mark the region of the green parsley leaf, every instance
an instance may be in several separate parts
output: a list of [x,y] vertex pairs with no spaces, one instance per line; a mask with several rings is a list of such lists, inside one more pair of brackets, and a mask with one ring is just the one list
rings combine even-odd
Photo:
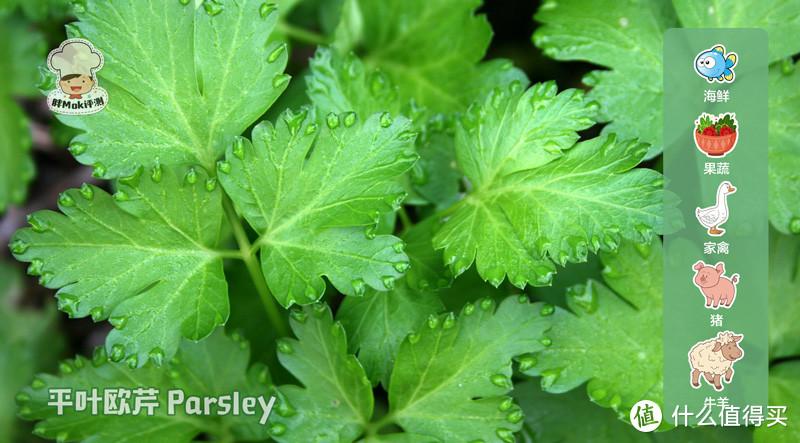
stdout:
[[407,278],[399,280],[393,290],[381,292],[370,289],[364,297],[345,297],[337,313],[337,319],[341,321],[349,337],[348,344],[350,352],[358,353],[358,358],[364,367],[368,377],[374,385],[381,381],[384,386],[388,386],[388,378],[394,363],[394,357],[398,347],[407,334],[420,328],[428,317],[443,310],[444,306],[436,294],[428,290],[415,291],[408,287]]
[[457,163],[455,142],[456,119],[439,114],[430,119],[423,127],[416,146],[417,151],[420,156],[418,167],[412,171],[411,182],[415,191],[428,202],[432,203],[439,208],[445,208],[456,203],[459,198],[460,185],[463,175]]
[[87,0],[86,5],[75,8],[79,22],[68,26],[70,37],[87,38],[104,55],[105,63],[98,73],[100,86],[109,92],[108,106],[102,111],[91,116],[58,116],[66,124],[87,131],[73,140],[73,152],[82,164],[96,165],[95,176],[115,177],[129,173],[139,164],[149,166],[158,162],[165,165],[195,164],[211,170],[234,136],[240,134],[270,107],[287,85],[289,77],[282,73],[287,61],[285,45],[279,42],[267,43],[279,16],[261,0],[244,0],[222,4],[215,1],[204,2],[202,8],[186,2],[153,0],[133,3]]
[[[459,161],[474,189],[466,198],[448,210],[451,215],[434,237],[434,248],[444,248],[445,261],[457,276],[475,261],[480,275],[495,286],[499,286],[507,274],[512,284],[522,288],[528,283],[548,285],[555,270],[554,261],[560,264],[586,260],[588,252],[615,248],[621,238],[647,242],[651,230],[661,232],[662,218],[661,198],[662,179],[660,173],[647,169],[629,170],[638,164],[647,151],[646,145],[634,142],[618,142],[613,135],[593,139],[573,145],[577,138],[576,131],[589,127],[594,106],[585,102],[579,90],[566,91],[556,95],[555,84],[547,83],[534,86],[524,93],[518,85],[506,90],[497,90],[482,107],[474,107],[463,120],[457,134],[457,153]],[[530,117],[521,121],[517,117],[529,113]]]
[[[544,442],[582,443],[588,441],[599,443],[636,442],[647,442],[651,441],[670,443],[678,441],[688,443],[724,443],[732,441],[740,442],[752,440],[752,429],[741,427],[700,426],[695,428],[679,427],[671,429],[667,432],[641,433],[631,426],[627,418],[620,420],[616,419],[613,412],[588,402],[584,393],[579,390],[558,394],[550,394],[541,390],[540,386],[532,380],[515,385],[515,397],[526,413],[524,426],[518,440],[525,443]],[[669,416],[663,416],[664,421],[671,420]]]
[[10,247],[18,260],[30,262],[29,273],[40,276],[40,283],[49,288],[58,288],[59,309],[74,317],[92,316],[95,321],[106,319],[115,327],[107,337],[106,348],[114,361],[123,360],[132,367],[142,366],[150,357],[159,360],[170,357],[176,352],[181,336],[196,341],[210,334],[215,326],[225,322],[229,312],[226,282],[223,273],[221,252],[215,249],[219,240],[222,222],[221,192],[213,178],[208,179],[204,173],[191,170],[181,178],[171,169],[158,166],[146,173],[142,167],[132,176],[119,179],[117,192],[113,197],[100,189],[90,185],[64,192],[59,199],[59,207],[63,214],[42,210],[29,216],[30,228],[21,229],[14,235]]
[[788,60],[780,64],[773,65],[770,70],[769,99],[769,205],[770,221],[782,233],[800,234],[800,142],[797,137],[796,125],[800,118],[800,72],[795,64]]
[[800,27],[800,9],[795,2],[784,0],[717,0],[712,3],[687,0],[673,0],[673,4],[683,27],[690,28],[761,28],[767,30],[769,41],[769,61],[776,61],[800,52],[800,42],[796,37]]
[[597,108],[596,103],[586,103],[582,90],[572,89],[558,94],[555,81],[535,85],[525,91],[518,83],[507,90],[497,89],[480,105],[473,106],[457,130],[457,158],[466,175],[475,188],[486,186],[509,174],[542,166],[562,156],[564,150],[571,148],[579,138],[577,131],[589,128],[594,124],[593,117]]
[[[506,85],[515,80],[527,81],[523,73],[506,60],[495,60],[478,64],[489,46],[492,30],[483,14],[475,15],[474,11],[481,5],[481,0],[449,0],[439,1],[413,0],[402,2],[388,2],[381,0],[359,0],[358,5],[360,10],[363,33],[360,39],[365,51],[364,61],[371,69],[380,68],[398,85],[401,101],[407,102],[413,99],[434,113],[464,110],[474,101],[498,85]],[[348,15],[343,20],[353,20]]]
[[769,355],[770,359],[775,359],[787,357],[800,356],[800,327],[797,321],[800,316],[800,305],[796,299],[800,289],[800,238],[796,236],[787,236],[770,229],[769,292],[769,323],[770,345]]
[[[780,363],[770,368],[769,383],[769,406],[785,406],[787,410],[780,414],[785,418],[784,422],[786,426],[779,424],[769,425],[771,420],[756,428],[754,434],[754,443],[787,443],[796,442],[800,437],[800,428],[791,424],[800,420],[800,396],[796,388],[800,382],[800,362],[795,360]],[[765,409],[764,413],[765,419],[768,413]]]
[[402,103],[398,98],[398,89],[385,74],[378,70],[369,71],[358,57],[352,53],[345,57],[332,48],[320,47],[309,61],[310,75],[306,76],[307,94],[323,117],[331,112],[337,114],[348,112],[354,112],[359,115],[371,115],[378,112],[388,112],[393,116],[401,113]]
[[4,31],[5,37],[0,43],[0,57],[5,60],[4,69],[4,81],[0,83],[0,94],[4,97],[9,96],[36,97],[38,92],[34,84],[38,74],[38,69],[46,52],[46,43],[42,34],[32,28],[31,24],[16,17],[8,17],[0,19],[0,26]]
[[34,165],[29,153],[32,141],[28,126],[28,118],[14,101],[14,97],[35,95],[37,91],[32,80],[37,77],[37,70],[45,48],[45,43],[41,34],[30,29],[30,25],[23,20],[12,18],[1,18],[0,27],[4,32],[4,38],[0,40],[0,59],[4,61],[4,78],[0,85],[0,156],[3,160],[0,164],[0,214],[4,213],[9,204],[21,205],[27,197],[27,186],[34,176]]
[[506,394],[512,390],[512,358],[530,352],[534,352],[543,348],[543,334],[551,325],[549,317],[541,316],[542,303],[530,304],[524,296],[507,298],[498,304],[487,298],[475,304],[466,304],[457,319],[452,313],[440,316],[432,316],[419,332],[410,335],[401,343],[397,353],[389,387],[390,418],[406,431],[442,441],[472,441],[479,439],[486,441],[515,441],[512,433],[520,429],[523,413]]
[[[757,1],[721,0],[710,6],[706,3],[687,0],[658,0],[642,2],[607,0],[579,0],[567,2],[545,2],[534,18],[544,24],[534,33],[533,40],[547,55],[559,60],[585,60],[611,69],[594,71],[584,78],[584,83],[593,87],[588,96],[601,104],[601,122],[612,122],[603,129],[604,134],[615,133],[624,138],[636,137],[652,145],[646,158],[656,157],[663,149],[662,131],[651,128],[662,128],[663,112],[663,91],[661,51],[664,31],[671,27],[719,27],[742,28],[759,27],[767,30],[769,38],[770,61],[777,61],[800,51],[800,43],[788,36],[800,34],[800,12],[791,1],[779,0]],[[770,88],[770,149],[784,152],[797,144],[792,143],[785,147],[771,134],[775,130],[781,131],[773,117],[773,108],[782,103],[780,110],[797,108],[785,105],[786,94],[779,95],[771,83]],[[790,93],[798,89],[787,85],[784,91]],[[784,161],[774,162],[770,164],[787,165]],[[771,184],[771,189],[781,188]]]
[[[663,278],[662,245],[657,237],[648,245],[636,245],[628,242],[622,243],[617,252],[600,254],[606,268],[603,273],[606,282],[613,290],[594,280],[589,280],[586,285],[577,285],[568,290],[567,301],[572,313],[556,308],[553,327],[547,334],[553,345],[533,355],[537,363],[525,374],[542,376],[541,385],[546,392],[562,393],[573,389],[588,381],[587,390],[591,399],[602,406],[613,408],[619,416],[626,415],[637,401],[647,398],[661,404],[663,395],[662,342],[652,338],[662,336],[662,284]],[[636,361],[637,377],[630,378],[631,360]]]
[[22,276],[17,266],[4,260],[0,260],[0,359],[3,363],[3,369],[0,373],[0,441],[24,441],[30,432],[15,416],[14,398],[18,391],[27,385],[35,372],[54,368],[64,346],[64,337],[57,332],[57,310],[54,303],[47,303],[40,312],[17,307],[17,301],[23,295]]
[[[269,426],[259,425],[260,407],[255,406],[256,415],[233,415],[229,409],[227,416],[187,414],[187,402],[176,407],[173,415],[169,415],[168,402],[168,390],[183,390],[184,398],[229,395],[237,391],[243,396],[264,396],[267,403],[272,392],[271,380],[266,367],[258,363],[248,367],[249,353],[248,343],[236,335],[227,338],[221,328],[200,343],[183,340],[174,359],[161,368],[150,363],[134,370],[121,363],[111,362],[102,347],[96,350],[91,360],[81,356],[60,362],[60,375],[40,374],[18,396],[20,416],[28,420],[38,420],[33,433],[41,437],[66,441],[78,440],[128,442],[153,441],[190,441],[199,434],[205,433],[223,440],[262,440],[267,438]],[[101,400],[105,389],[123,388],[130,390],[156,388],[159,392],[155,396],[159,406],[153,409],[153,415],[146,415],[146,409],[139,414],[108,415],[103,413],[104,400],[99,401],[99,414],[91,414],[91,402],[84,411],[76,411],[74,406],[65,406],[63,415],[58,415],[56,407],[46,404],[50,401],[48,389],[62,388],[87,391],[89,397],[95,387]],[[134,406],[132,393],[127,402],[132,411]],[[228,398],[228,405],[232,407],[232,398]],[[115,405],[120,406],[122,400],[117,399]]]
[[586,401],[586,395],[578,390],[557,394],[546,393],[534,380],[529,380],[516,385],[512,395],[526,413],[520,442],[553,442],[574,443],[590,441],[594,442],[613,443],[621,441],[634,443],[651,441],[647,434],[639,432],[629,424],[617,419],[612,412]]
[[[603,0],[580,0],[567,2],[545,2],[534,17],[544,24],[534,32],[533,41],[547,55],[558,60],[585,60],[611,69],[590,72],[582,81],[593,88],[587,97],[601,104],[600,122],[612,122],[603,128],[603,134],[617,133],[622,139],[637,138],[652,145],[646,158],[654,157],[662,151],[663,86],[661,53],[664,30],[679,26],[671,2],[664,0],[639,2]],[[642,132],[641,128],[659,128]]]
[[369,435],[358,441],[364,443],[407,443],[430,442],[435,442],[436,440],[419,434],[401,433],[396,433],[394,434],[385,434]]
[[34,165],[29,152],[31,148],[31,135],[28,128],[28,118],[14,101],[7,97],[0,95],[0,158],[4,159],[0,164],[0,214],[4,213],[8,206],[12,204],[20,205],[26,201],[28,183],[32,180],[35,174]]
[[403,187],[391,180],[412,167],[417,157],[411,150],[414,136],[408,120],[402,117],[391,118],[386,114],[375,114],[362,123],[354,113],[337,116],[331,113],[322,125],[315,124],[313,113],[304,110],[298,113],[285,112],[275,126],[265,121],[254,128],[251,141],[239,137],[228,150],[225,161],[218,163],[221,183],[260,238],[253,246],[261,248],[262,268],[268,285],[282,306],[311,303],[319,299],[325,290],[324,274],[337,290],[348,295],[362,295],[368,286],[379,290],[390,289],[395,281],[409,266],[399,238],[389,235],[374,235],[374,227],[380,214],[392,211],[404,197]]
[[[61,22],[71,15],[71,6],[70,2],[63,0],[36,0],[32,1],[26,0],[4,0],[0,6],[0,17],[4,17],[13,13],[18,9],[26,19],[36,22],[41,22],[49,19]],[[11,32],[6,34],[6,38],[14,38],[15,34]]]
[[[456,119],[439,114],[433,116],[425,109],[417,107],[415,101],[404,103],[398,98],[398,89],[379,68],[369,73],[361,60],[353,54],[343,58],[335,50],[328,48],[319,48],[310,62],[311,75],[307,77],[308,95],[324,116],[328,113],[354,112],[359,115],[370,115],[377,112],[388,112],[392,115],[403,114],[413,121],[414,130],[421,134],[416,141],[416,150],[420,157],[419,163],[404,180],[404,184],[410,195],[405,204],[422,204],[430,202],[444,208],[457,201],[458,183],[462,175],[455,165],[454,131]],[[414,199],[410,197],[417,194],[422,198]]]
[[279,358],[283,366],[293,374],[305,386],[283,385],[278,388],[281,398],[274,417],[275,427],[281,430],[280,434],[273,432],[273,438],[279,441],[353,441],[362,433],[372,414],[374,401],[370,382],[358,360],[352,355],[347,353],[347,343],[345,331],[341,324],[333,321],[331,312],[327,305],[318,304],[294,309],[290,323],[297,339],[282,339],[278,344]]
[[407,283],[411,288],[420,290],[427,289],[435,290],[448,286],[453,280],[452,272],[443,265],[443,255],[441,251],[434,249],[432,242],[433,237],[441,224],[441,219],[431,216],[414,225],[410,230],[403,235],[403,239],[406,243],[405,251],[409,258],[410,267],[406,274],[405,279]]

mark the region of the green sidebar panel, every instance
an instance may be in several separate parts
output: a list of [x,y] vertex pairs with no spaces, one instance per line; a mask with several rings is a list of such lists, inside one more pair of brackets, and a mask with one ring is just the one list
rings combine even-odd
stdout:
[[768,46],[766,32],[761,29],[669,29],[664,36],[664,163],[665,189],[664,290],[664,420],[673,425],[745,426],[767,414],[768,392]]

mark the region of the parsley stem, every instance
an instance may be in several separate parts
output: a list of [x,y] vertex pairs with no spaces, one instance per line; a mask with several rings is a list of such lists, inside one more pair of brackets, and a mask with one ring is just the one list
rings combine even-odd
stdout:
[[403,206],[401,206],[398,211],[399,216],[403,225],[402,234],[406,233],[412,228],[413,224],[407,212]]
[[244,262],[252,280],[257,290],[268,317],[277,331],[283,336],[287,336],[289,332],[287,325],[276,304],[273,296],[267,285],[259,266],[255,255],[251,249],[251,245],[240,219],[228,196],[226,195],[223,199],[223,205],[234,235],[241,252],[240,257]]
[[464,205],[469,198],[469,196],[466,197],[451,205],[438,212],[431,216],[431,218],[435,218],[441,221],[453,215],[460,207]]
[[305,44],[316,45],[321,45],[326,43],[327,41],[326,37],[318,33],[284,22],[279,22],[277,27],[278,31],[283,33],[292,39]]
[[213,252],[219,256],[223,258],[228,258],[243,259],[242,252],[239,250],[229,249],[231,250],[214,250]]
[[376,436],[379,431],[385,427],[393,423],[396,415],[396,411],[394,412],[390,412],[385,415],[378,420],[367,424],[366,427],[367,436]]

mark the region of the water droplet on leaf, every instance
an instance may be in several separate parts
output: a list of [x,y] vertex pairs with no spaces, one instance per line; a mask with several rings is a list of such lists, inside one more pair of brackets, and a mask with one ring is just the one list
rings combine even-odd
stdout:
[[96,322],[101,321],[103,318],[103,309],[100,307],[96,307],[92,309],[91,308],[90,314],[93,321]]
[[70,152],[71,153],[75,156],[77,156],[81,154],[86,151],[87,146],[86,144],[79,142],[73,142],[68,148]]
[[124,316],[116,316],[109,318],[109,323],[117,329],[119,330],[124,329],[125,326],[127,322],[128,318]]
[[30,275],[36,276],[41,275],[43,268],[44,264],[42,260],[38,258],[34,258],[30,263],[29,268],[28,266],[27,273]]
[[349,112],[345,114],[344,119],[344,123],[345,127],[350,127],[355,123],[356,119],[356,114],[352,112]]
[[511,412],[507,415],[507,420],[512,423],[517,423],[523,419],[524,417],[523,413],[521,409],[518,409]]
[[209,16],[213,17],[219,14],[224,10],[223,5],[214,0],[206,0],[203,4],[204,9],[209,15]]
[[94,195],[94,193],[93,188],[89,185],[85,183],[84,183],[80,189],[80,192],[82,196],[88,200],[92,200]]
[[92,365],[96,367],[106,362],[107,360],[107,354],[105,348],[99,345],[93,352],[92,361]]
[[264,19],[268,16],[273,12],[278,9],[277,5],[273,3],[265,3],[260,6],[259,11],[261,18]]
[[464,313],[467,315],[472,315],[475,311],[475,307],[473,304],[469,303],[465,305],[464,309]]
[[506,388],[511,387],[511,383],[510,383],[505,375],[501,374],[495,374],[490,377],[490,381],[495,385],[497,386]]
[[352,284],[354,289],[354,293],[357,295],[362,295],[365,293],[366,287],[365,283],[363,280],[357,279],[350,284]]
[[74,370],[69,364],[67,361],[61,361],[58,366],[59,367],[59,371],[64,374],[71,374],[75,371]]
[[381,127],[386,128],[390,127],[392,125],[393,121],[389,113],[385,112],[381,114],[380,119],[380,123]]
[[72,318],[77,310],[78,298],[74,296],[66,294],[57,294],[58,304],[58,309],[66,313]]
[[339,118],[336,114],[332,113],[331,113],[327,115],[326,122],[327,124],[330,129],[334,129],[338,127],[339,125]]
[[131,369],[136,369],[138,365],[138,358],[136,354],[131,354],[125,361],[126,365]]
[[794,234],[800,234],[800,218],[795,217],[791,220],[790,225],[790,231]]
[[9,245],[12,252],[17,255],[25,253],[29,249],[30,245],[29,243],[20,239],[15,239]]
[[164,352],[159,347],[155,347],[157,348],[152,349],[149,354],[149,360],[153,362],[156,366],[162,366],[164,361]]
[[278,89],[283,88],[290,81],[291,77],[289,74],[279,74],[274,77],[273,78],[273,88]]
[[519,370],[522,371],[526,371],[532,368],[536,364],[537,360],[533,357],[523,357],[519,359]]
[[243,137],[237,136],[234,139],[232,146],[232,151],[233,155],[240,159],[244,159],[244,141]]
[[296,321],[302,324],[304,324],[305,323],[307,319],[307,315],[303,310],[299,309],[293,309],[290,313],[291,317]]
[[190,184],[192,184],[196,183],[197,179],[197,174],[194,168],[192,168],[186,173],[185,178],[186,182]]
[[230,171],[231,167],[229,162],[225,160],[221,160],[217,162],[217,168],[220,172],[227,173],[225,174],[230,173]]
[[448,329],[454,326],[456,321],[456,319],[454,313],[450,312],[445,318],[444,323],[443,321],[442,328],[444,329]]
[[112,346],[111,350],[110,359],[115,362],[118,362],[122,360],[124,356],[124,347],[120,344],[116,344]]
[[49,227],[48,223],[41,219],[38,213],[34,213],[27,216],[27,220],[31,227],[34,232],[41,233],[48,231]]
[[104,177],[106,173],[106,169],[104,165],[99,162],[94,164],[94,168],[92,172],[92,176],[98,178],[102,178]]
[[279,352],[283,353],[284,354],[291,354],[295,353],[293,348],[289,343],[284,340],[278,340],[278,345],[277,345]]
[[283,434],[287,431],[287,427],[284,425],[279,423],[275,423],[270,426],[269,431],[271,435],[279,436]]
[[267,60],[270,64],[274,62],[284,53],[286,49],[286,45],[285,44],[281,44],[269,54]]

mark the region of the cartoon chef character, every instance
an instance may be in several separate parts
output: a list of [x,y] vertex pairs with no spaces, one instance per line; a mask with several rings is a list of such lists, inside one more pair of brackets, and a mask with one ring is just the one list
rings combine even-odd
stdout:
[[103,56],[89,41],[82,39],[69,39],[61,44],[59,48],[52,51],[48,58],[48,68],[58,76],[57,89],[51,92],[48,97],[48,103],[53,111],[64,114],[91,114],[104,108],[107,101],[107,95],[106,91],[97,86],[96,72],[103,66]]

